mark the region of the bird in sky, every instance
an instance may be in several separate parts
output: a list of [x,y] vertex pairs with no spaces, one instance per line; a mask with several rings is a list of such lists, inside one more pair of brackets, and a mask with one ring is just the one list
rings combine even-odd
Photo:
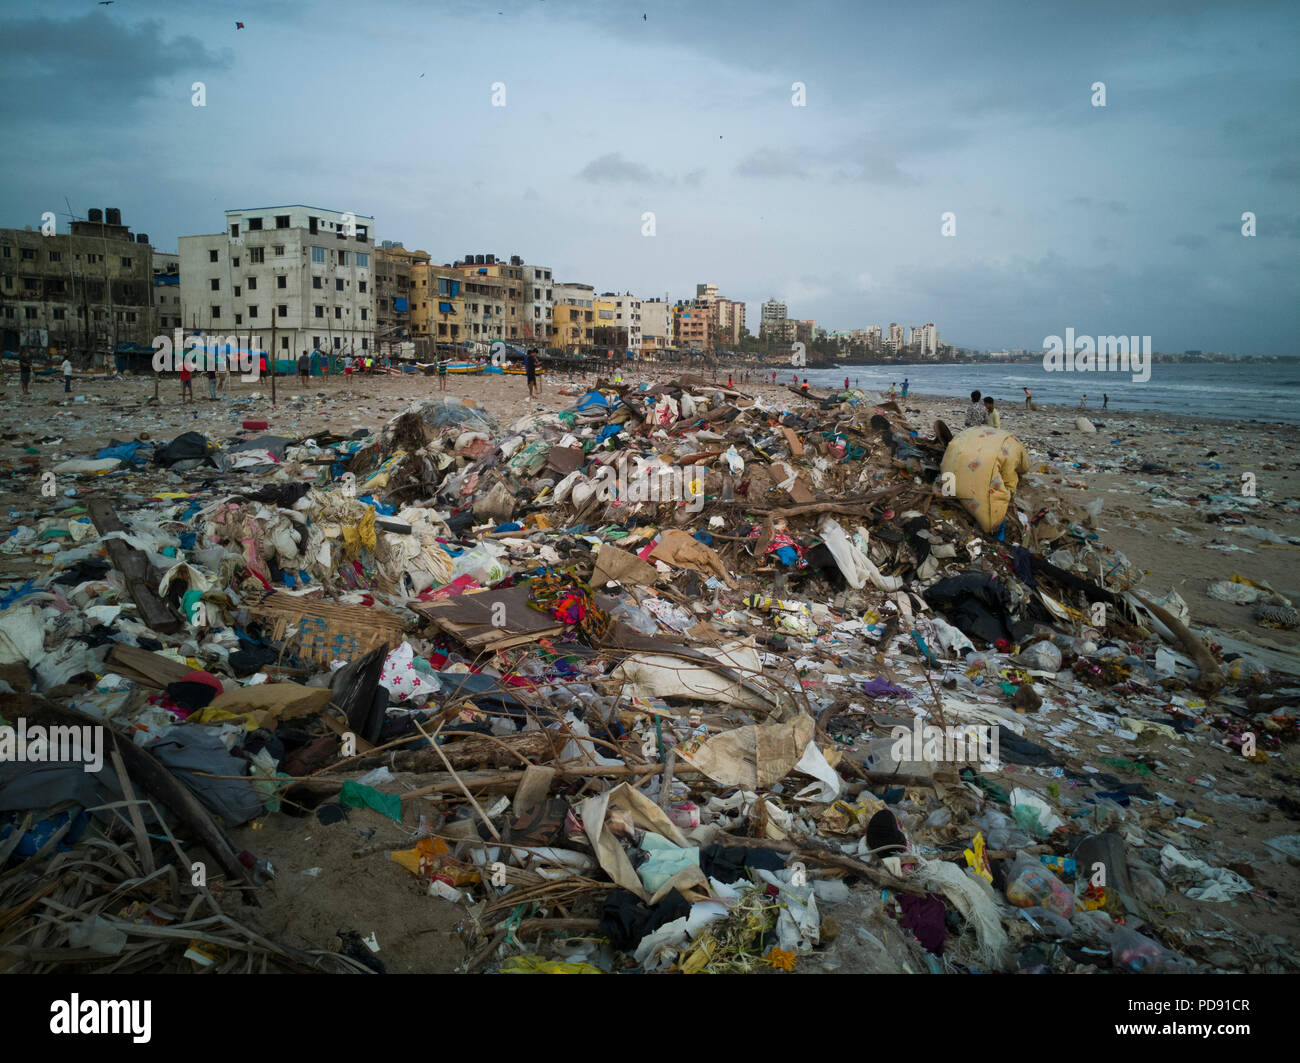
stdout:
[[647,21],[647,16],[644,12],[643,15],[643,21]]
[[108,6],[115,2],[115,0],[98,0],[100,6]]
[[237,30],[244,28],[244,23],[237,21],[236,26]]

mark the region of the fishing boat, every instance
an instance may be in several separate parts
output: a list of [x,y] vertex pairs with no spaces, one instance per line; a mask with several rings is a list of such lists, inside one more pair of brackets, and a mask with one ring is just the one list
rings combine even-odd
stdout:
[[[526,369],[522,367],[507,366],[503,369],[503,373],[507,375],[526,375]],[[541,367],[535,368],[535,375],[545,375],[546,370]]]
[[482,373],[484,369],[483,363],[450,363],[447,367],[448,373],[461,374],[473,374]]

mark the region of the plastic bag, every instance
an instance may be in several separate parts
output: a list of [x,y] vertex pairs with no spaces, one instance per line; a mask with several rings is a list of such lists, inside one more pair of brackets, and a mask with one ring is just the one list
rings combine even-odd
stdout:
[[1074,898],[1069,889],[1050,871],[1035,858],[1022,851],[1018,854],[1009,874],[1006,895],[1008,901],[1019,908],[1041,907],[1068,920],[1074,910]]
[[453,580],[463,575],[468,575],[484,586],[491,586],[505,579],[509,574],[509,569],[500,557],[483,544],[464,553],[453,559]]
[[1114,966],[1130,973],[1172,973],[1185,972],[1196,967],[1193,962],[1165,948],[1157,942],[1126,927],[1116,927],[1111,941],[1112,959]]

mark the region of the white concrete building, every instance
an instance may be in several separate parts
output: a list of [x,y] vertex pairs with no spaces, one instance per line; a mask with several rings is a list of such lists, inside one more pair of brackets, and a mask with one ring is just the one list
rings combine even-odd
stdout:
[[614,293],[607,293],[601,296],[602,300],[612,302],[615,308],[612,323],[617,329],[626,329],[628,335],[627,348],[639,355],[642,349],[643,339],[643,330],[642,313],[643,301],[628,292],[622,294]]
[[179,238],[183,326],[210,334],[247,334],[255,347],[269,351],[274,327],[276,359],[296,358],[301,352],[315,349],[345,353],[372,351],[375,346],[374,291],[372,285],[373,217],[300,205],[225,211],[225,232]]
[[640,305],[642,350],[663,350],[673,346],[673,318],[667,292],[662,298],[643,299]]
[[553,327],[554,286],[551,268],[523,264],[524,312],[525,339],[544,345],[550,345]]

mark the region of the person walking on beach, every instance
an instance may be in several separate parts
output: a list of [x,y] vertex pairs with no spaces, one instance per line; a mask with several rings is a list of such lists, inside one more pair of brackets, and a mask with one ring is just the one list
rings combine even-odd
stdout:
[[909,379],[905,378],[902,384],[901,392],[901,396],[905,401],[908,397],[909,391]]
[[1025,406],[1026,410],[1030,409],[1032,400],[1032,396],[1030,390],[1026,385],[1022,387],[1025,397]]
[[1082,395],[1080,404],[1079,409],[1086,410],[1087,406],[1087,398],[1086,393]]
[[994,400],[990,395],[983,398],[983,403],[986,413],[987,423],[991,428],[1000,429],[1000,415],[999,411],[995,409]]
[[1103,409],[1108,409],[1108,394],[1103,393]]
[[846,377],[844,381],[844,389],[847,391],[850,387],[850,378]]
[[194,397],[192,387],[192,374],[188,366],[183,361],[180,374],[182,389],[181,401],[183,406],[188,395],[190,402],[194,402]]
[[300,388],[304,390],[308,387],[309,383],[310,369],[310,361],[307,352],[303,349],[297,361],[297,369],[300,382]]
[[208,384],[209,397],[209,401],[217,402],[217,371],[214,359],[205,371]]
[[964,425],[968,427],[987,424],[988,420],[987,409],[981,404],[981,393],[978,389],[971,392],[970,399],[971,401],[965,416]]
[[537,382],[536,378],[537,352],[535,348],[529,348],[526,353],[525,360],[525,367],[527,384],[530,399],[537,398]]
[[21,348],[19,354],[19,370],[22,395],[30,395],[30,383],[32,371],[32,357],[29,349],[25,348]]
[[70,392],[72,379],[73,369],[72,364],[66,356],[62,363],[62,371],[64,383],[64,389],[65,393]]
[[438,360],[437,367],[437,371],[439,382],[439,388],[440,392],[446,392],[448,371],[447,369],[448,361],[444,358]]

